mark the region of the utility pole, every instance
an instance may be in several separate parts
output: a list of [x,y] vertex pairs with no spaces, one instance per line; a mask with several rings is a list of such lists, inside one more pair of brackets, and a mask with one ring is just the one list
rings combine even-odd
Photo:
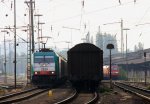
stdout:
[[32,45],[31,43],[32,47],[31,49],[33,53],[34,51],[34,47],[35,49],[34,44],[34,29],[33,16],[33,3],[36,3],[32,0],[28,1],[25,1],[25,2],[29,8],[29,27],[31,38]]
[[146,52],[144,52],[144,60],[145,64],[144,62],[145,66],[145,87],[146,85],[146,81],[147,75],[147,71],[146,67],[147,69],[146,64]]
[[126,61],[126,65],[127,77],[128,80],[128,73],[129,75],[128,71],[128,67],[127,54],[127,39],[128,41],[127,36],[127,31],[131,29],[128,28],[124,28],[123,30],[126,30],[126,57],[125,55]]
[[34,47],[35,49],[34,42],[34,30],[33,17],[33,5],[31,4],[35,3],[31,0],[30,1],[30,14],[31,18],[30,16],[31,20],[30,23],[31,21],[31,30],[32,42],[32,54],[34,51]]
[[72,30],[76,30],[80,31],[80,29],[68,27],[63,26],[63,28],[66,28],[71,30],[71,48],[72,46]]
[[7,76],[6,65],[6,61],[7,63],[6,58],[6,44],[5,37],[5,33],[4,35],[4,56],[5,58],[4,63],[5,75],[5,81],[3,82],[7,83]]
[[33,16],[33,3],[35,3],[31,0],[29,1],[25,1],[25,2],[29,8],[29,41],[28,54],[29,52],[28,57],[30,57],[26,60],[28,60],[27,64],[28,62],[27,69],[27,84],[30,84],[31,82],[31,68],[32,70],[31,64],[32,60],[31,59],[31,55],[34,51],[34,31]]
[[15,90],[16,88],[16,0],[14,0],[14,79],[15,83],[14,81],[15,85]]
[[7,81],[7,77],[6,64],[7,60],[6,59],[6,45],[5,33],[9,34],[8,33],[8,31],[4,30],[3,30],[0,32],[5,32],[4,35],[4,67],[5,77],[4,82],[6,85]]
[[121,25],[121,52],[123,58],[124,56],[124,44],[123,31],[123,21],[122,18],[120,23]]
[[[31,83],[30,82],[30,65],[29,67],[30,63],[30,59],[31,61],[30,57],[31,51],[30,52],[31,48],[30,49],[31,45],[30,47],[31,42],[30,39],[31,41],[30,36],[30,35],[28,31],[29,31],[29,24],[26,26],[27,28],[23,30],[21,30],[27,33],[27,41],[23,41],[27,43],[27,64],[26,62],[27,66],[26,64],[27,68],[27,73],[26,71],[25,75],[27,79],[27,84]],[[28,73],[28,71],[29,71],[29,72]]]
[[123,34],[123,21],[122,18],[120,22],[116,22],[103,24],[103,25],[107,25],[112,24],[120,23],[121,31],[121,41],[120,39],[121,43],[121,56],[124,57],[124,47]]
[[40,25],[39,17],[44,15],[40,14],[36,14],[33,16],[37,16],[38,18],[38,39],[37,37],[38,41],[38,47],[40,50],[40,39],[39,36],[40,38],[39,33],[39,23]]
[[100,36],[102,41],[100,45],[100,40],[97,40],[99,45],[102,50],[104,50],[104,42],[103,44],[104,40],[104,37],[102,36],[100,26],[98,28],[99,37]]
[[65,42],[68,43],[68,51],[69,49],[69,43],[71,42],[67,41]]
[[12,70],[10,70],[11,68],[11,63],[12,59],[11,52],[11,40],[7,41],[9,42],[9,63],[8,61],[9,65],[9,69],[10,73],[12,73]]
[[42,22],[39,22],[39,25],[41,25],[41,36],[37,38],[39,38],[39,42],[40,40],[41,38],[41,40],[40,44],[43,40],[42,36],[43,38],[42,33],[42,25],[46,23]]

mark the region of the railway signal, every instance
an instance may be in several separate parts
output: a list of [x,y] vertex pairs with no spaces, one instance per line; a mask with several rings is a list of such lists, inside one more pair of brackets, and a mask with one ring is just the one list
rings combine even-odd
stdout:
[[112,44],[108,44],[107,47],[108,50],[109,48],[110,52],[110,72],[109,70],[110,76],[110,88],[112,88],[112,83],[111,70],[111,49],[114,49],[114,45]]
[[146,80],[147,74],[147,70],[146,67],[147,69],[146,64],[146,52],[144,52],[144,58],[145,70],[145,86],[146,84]]

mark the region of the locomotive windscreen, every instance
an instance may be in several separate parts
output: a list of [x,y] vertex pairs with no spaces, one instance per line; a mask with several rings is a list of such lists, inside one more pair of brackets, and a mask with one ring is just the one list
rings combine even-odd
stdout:
[[55,69],[55,67],[54,56],[35,56],[34,59],[34,70],[37,71],[45,70],[54,71]]
[[54,57],[52,56],[35,56],[34,63],[53,63],[54,61]]

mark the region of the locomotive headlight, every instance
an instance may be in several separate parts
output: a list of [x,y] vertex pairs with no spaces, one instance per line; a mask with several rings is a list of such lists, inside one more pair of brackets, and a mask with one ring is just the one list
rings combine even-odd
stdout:
[[38,72],[33,72],[36,74],[38,74]]
[[54,74],[54,72],[51,73]]

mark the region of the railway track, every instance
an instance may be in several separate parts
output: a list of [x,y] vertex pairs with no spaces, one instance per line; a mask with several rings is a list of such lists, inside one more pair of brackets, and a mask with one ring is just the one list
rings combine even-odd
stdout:
[[75,104],[92,104],[96,103],[96,102],[98,99],[98,93],[94,92],[96,93],[78,93],[75,89],[73,93],[73,94],[65,99],[54,104],[64,104],[68,103]]
[[114,85],[124,90],[136,95],[141,98],[149,102],[150,102],[150,90],[148,90],[140,88],[126,84],[118,82],[115,82]]
[[35,88],[33,89],[32,89],[20,92],[12,94],[7,95],[0,97],[0,104],[8,104],[12,103],[17,102],[28,99],[42,93],[48,90],[49,89],[41,89]]

